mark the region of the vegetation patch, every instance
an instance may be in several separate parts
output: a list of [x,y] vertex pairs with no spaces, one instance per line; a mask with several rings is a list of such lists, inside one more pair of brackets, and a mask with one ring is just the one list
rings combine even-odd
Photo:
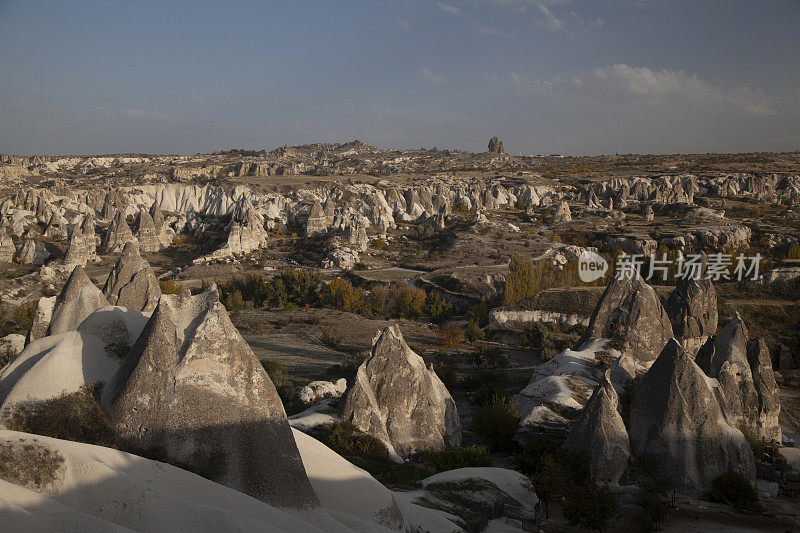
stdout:
[[0,479],[16,485],[38,492],[45,492],[59,477],[65,460],[57,451],[45,446],[33,439],[18,439],[20,440],[0,443]]

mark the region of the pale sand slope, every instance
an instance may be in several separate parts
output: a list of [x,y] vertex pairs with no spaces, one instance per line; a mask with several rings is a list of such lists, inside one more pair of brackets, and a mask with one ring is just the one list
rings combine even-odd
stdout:
[[[279,509],[179,468],[108,448],[0,429],[0,445],[22,442],[35,442],[57,452],[65,459],[54,483],[35,491],[0,479],[0,523],[10,531],[31,532],[54,530],[71,532],[118,531],[188,532],[217,531],[360,532],[391,531],[378,523],[400,518],[404,529],[450,532],[459,530],[444,514],[405,502],[397,504],[391,491],[314,439],[297,431],[295,437],[313,487],[326,507],[299,511]],[[381,513],[393,506],[400,514]]]
[[52,398],[64,392],[75,392],[85,385],[98,381],[106,381],[112,377],[121,363],[121,359],[112,357],[107,353],[105,343],[95,336],[75,331],[70,331],[61,334],[45,337],[29,344],[17,358],[1,370],[0,378],[0,408],[3,409],[17,402],[27,400],[44,400]]
[[332,512],[337,512],[379,523],[393,529],[401,527],[405,529],[442,532],[459,531],[458,527],[448,519],[449,514],[419,506],[409,502],[403,493],[394,493],[385,487],[364,470],[352,464],[315,439],[293,428],[293,432],[306,472],[313,487],[323,505]]
[[[313,532],[334,531],[375,531],[383,528],[352,517],[347,526],[334,518],[323,508],[292,512],[275,508],[241,493],[175,467],[108,448],[4,430],[0,430],[0,444],[19,441],[36,442],[58,452],[64,459],[56,481],[45,488],[41,494],[7,482],[0,483],[0,523],[10,531],[24,532],[55,531],[115,531],[126,530],[179,533],[210,531],[240,532],[261,531]],[[362,495],[353,494],[354,499]]]

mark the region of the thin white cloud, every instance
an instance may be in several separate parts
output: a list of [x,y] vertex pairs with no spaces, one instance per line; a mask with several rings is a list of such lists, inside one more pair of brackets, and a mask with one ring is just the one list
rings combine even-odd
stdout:
[[462,17],[464,14],[458,7],[440,2],[437,2],[436,7],[441,11],[449,14],[455,16]]
[[540,25],[552,31],[559,31],[564,29],[564,23],[543,3],[539,3],[537,7],[544,18],[536,20],[537,25]]
[[426,67],[420,67],[414,72],[419,76],[428,81],[435,84],[442,85],[446,83],[446,78],[440,75],[435,74]]
[[769,95],[762,90],[745,87],[727,88],[702,79],[696,74],[688,74],[683,71],[668,69],[652,69],[648,67],[634,67],[621,63],[606,67],[602,67],[570,77],[558,77],[550,79],[531,79],[514,72],[510,73],[507,79],[499,81],[521,96],[556,96],[589,98],[598,102],[614,102],[626,105],[641,105],[676,112],[700,111],[709,113],[765,116],[776,115],[783,99],[775,95]]
[[403,17],[398,16],[394,18],[394,23],[397,29],[402,30],[407,30],[411,27],[411,23]]

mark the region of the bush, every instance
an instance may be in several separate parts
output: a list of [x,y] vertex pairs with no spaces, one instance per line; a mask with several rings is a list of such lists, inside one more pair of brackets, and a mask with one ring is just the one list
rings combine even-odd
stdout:
[[280,277],[283,282],[288,297],[288,301],[300,306],[313,305],[317,303],[319,299],[319,291],[322,281],[322,277],[320,271],[305,268],[285,270]]
[[320,337],[320,341],[324,344],[330,347],[335,349],[339,349],[343,340],[343,336],[334,330],[330,327],[324,327],[322,333]]
[[381,250],[385,249],[388,245],[386,241],[382,239],[378,238],[377,239],[373,239],[370,243],[370,247]]
[[539,352],[542,359],[546,361],[557,355],[557,351],[550,337],[550,333],[547,327],[543,324],[539,322],[534,322],[526,326],[522,340],[523,345]]
[[440,346],[444,348],[455,349],[460,347],[464,339],[464,330],[462,326],[455,322],[448,322],[438,327],[439,340]]
[[512,400],[506,397],[495,394],[490,401],[477,409],[474,419],[477,432],[489,443],[493,450],[509,449],[520,419],[519,414]]
[[599,487],[593,483],[588,483],[571,487],[562,508],[563,515],[571,525],[585,529],[600,531],[605,530],[616,514],[617,504],[615,495],[606,487]]
[[586,454],[564,447],[545,437],[540,437],[530,441],[524,446],[523,450],[516,458],[521,472],[530,478],[538,496],[544,500],[548,500],[558,495],[567,495],[569,488],[591,482],[588,459]]
[[33,300],[28,300],[16,307],[13,314],[14,321],[18,328],[26,331],[31,329],[36,313],[37,304]]
[[489,452],[485,449],[474,446],[463,447],[459,446],[447,450],[438,452],[422,452],[413,458],[417,461],[437,472],[472,467],[490,467],[493,463]]
[[225,301],[225,306],[228,311],[232,317],[237,317],[241,311],[245,309],[245,304],[243,299],[242,294],[238,289],[228,295]]
[[426,294],[423,312],[431,318],[434,323],[440,324],[446,321],[451,316],[452,307],[450,304],[442,299],[438,292],[430,292]]
[[159,287],[162,294],[180,294],[186,289],[183,285],[177,282],[173,279],[169,278],[164,280],[159,281]]
[[335,278],[322,287],[320,297],[322,304],[334,308],[349,312],[362,313],[366,310],[366,294],[361,288],[354,288],[348,280],[341,278]]
[[380,440],[372,436],[362,432],[349,421],[338,421],[333,424],[330,432],[325,441],[326,445],[341,455],[346,456],[355,456],[383,461],[388,461],[389,457],[387,448]]
[[265,370],[276,387],[281,387],[289,382],[289,375],[284,364],[276,360],[265,360],[260,362]]
[[485,335],[484,331],[480,327],[478,321],[474,318],[470,318],[467,326],[465,336],[469,342],[474,343],[484,339]]
[[800,245],[796,242],[790,245],[788,250],[787,257],[789,259],[800,259]]
[[711,496],[712,501],[726,503],[740,509],[745,509],[751,504],[758,501],[758,495],[754,488],[746,478],[735,472],[729,471],[716,478],[712,483]]
[[97,391],[95,386],[87,386],[76,392],[62,394],[46,401],[29,401],[18,403],[4,412],[7,427],[12,430],[37,434],[60,439],[111,447],[115,447],[114,431],[100,408],[94,395]]
[[0,369],[1,369],[13,361],[17,357],[17,353],[10,345],[6,344],[0,351]]
[[512,305],[518,301],[528,298],[534,295],[536,291],[534,276],[534,264],[530,257],[518,255],[513,255],[509,265],[510,271],[503,294],[503,305]]

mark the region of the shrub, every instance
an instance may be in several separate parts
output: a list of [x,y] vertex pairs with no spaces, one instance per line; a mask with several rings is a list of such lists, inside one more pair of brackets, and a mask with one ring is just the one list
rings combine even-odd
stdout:
[[388,246],[385,240],[378,238],[379,239],[374,239],[370,242],[370,246],[373,248],[381,250],[385,249]]
[[468,341],[474,343],[484,339],[485,335],[484,331],[480,327],[476,319],[474,318],[470,318],[467,326],[465,335]]
[[570,487],[567,497],[562,509],[564,516],[571,525],[585,529],[600,531],[605,530],[616,514],[617,504],[615,495],[606,487],[599,487],[593,483],[586,483],[581,485]]
[[448,322],[438,327],[439,342],[441,347],[446,348],[455,349],[460,347],[464,339],[464,330],[462,326],[455,322]]
[[36,442],[20,439],[16,441],[9,441],[0,443],[0,479],[41,493],[52,483],[56,481],[64,460],[60,453]]
[[513,255],[509,263],[510,272],[507,279],[503,295],[503,305],[512,305],[518,301],[525,299],[534,295],[536,291],[534,276],[534,264],[530,257],[519,255]]
[[431,318],[434,323],[440,324],[447,320],[451,316],[452,307],[450,304],[442,299],[438,292],[430,292],[426,294],[423,312]]
[[1,369],[13,361],[17,357],[17,353],[10,345],[6,344],[0,351],[0,369]]
[[7,427],[12,430],[37,434],[60,439],[114,447],[115,442],[114,431],[100,408],[94,395],[96,388],[92,386],[87,386],[76,392],[62,394],[49,400],[21,402],[8,409],[5,413]]
[[362,432],[349,421],[339,421],[334,423],[329,434],[325,440],[327,445],[342,456],[355,456],[384,461],[388,461],[389,457],[387,448],[380,440],[372,436]]
[[750,504],[755,503],[758,499],[757,492],[746,478],[735,472],[729,471],[719,476],[712,482],[711,497],[712,501],[728,503],[734,507],[741,509],[747,508]]
[[289,301],[288,293],[282,279],[278,277],[272,279],[267,286],[266,293],[265,303],[271,307],[284,308],[288,305]]
[[37,304],[33,300],[28,300],[16,307],[13,314],[14,320],[18,328],[26,331],[30,329],[33,323],[36,313]]
[[479,406],[483,406],[491,403],[493,397],[500,394],[494,384],[490,383],[485,383],[480,386],[475,394],[474,399],[474,403]]
[[539,322],[533,322],[525,327],[522,340],[522,344],[540,353],[541,358],[546,361],[554,357],[557,353],[555,346],[550,337],[550,333],[547,327],[543,324]]
[[164,280],[159,281],[159,287],[162,294],[180,294],[186,289],[183,285],[177,282],[173,279],[169,278]]
[[787,255],[787,259],[800,259],[800,244],[794,241],[789,247]]
[[417,455],[414,459],[438,472],[461,468],[476,467],[488,467],[492,466],[493,462],[488,450],[474,446],[463,447],[459,446],[447,450],[438,452],[423,452]]
[[339,349],[343,340],[343,336],[329,327],[324,327],[322,333],[320,337],[320,341],[324,344],[335,349]]
[[357,313],[364,312],[366,307],[366,294],[361,288],[354,288],[348,280],[341,278],[335,278],[329,283],[323,286],[320,292],[320,297],[322,304],[331,307],[345,311]]
[[232,317],[237,317],[241,311],[245,309],[245,304],[243,299],[242,294],[238,289],[228,295],[225,301],[225,306],[228,311]]
[[494,395],[490,401],[477,409],[474,419],[477,432],[486,440],[493,449],[509,449],[518,425],[520,418],[519,414],[512,400],[504,396]]
[[565,447],[545,437],[540,437],[530,441],[524,446],[523,450],[516,458],[521,472],[530,478],[538,496],[544,500],[548,500],[558,495],[567,495],[567,489],[574,486],[578,486],[590,482],[591,477],[588,460],[585,454]]
[[282,362],[270,359],[261,361],[262,366],[269,376],[276,388],[285,385],[289,380],[289,376],[286,367]]
[[287,293],[288,301],[301,306],[312,305],[317,304],[319,297],[319,291],[322,281],[322,277],[319,271],[306,268],[284,270],[280,277]]

